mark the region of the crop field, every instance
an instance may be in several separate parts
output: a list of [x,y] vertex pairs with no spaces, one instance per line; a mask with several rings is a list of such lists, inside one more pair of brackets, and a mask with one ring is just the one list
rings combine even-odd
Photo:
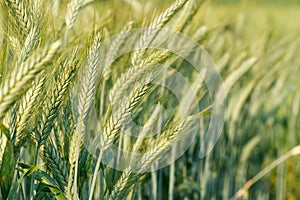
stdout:
[[300,4],[295,0],[254,0],[165,0],[1,0],[0,7],[0,199],[19,200],[145,200],[252,200],[281,199],[296,200],[300,198]]

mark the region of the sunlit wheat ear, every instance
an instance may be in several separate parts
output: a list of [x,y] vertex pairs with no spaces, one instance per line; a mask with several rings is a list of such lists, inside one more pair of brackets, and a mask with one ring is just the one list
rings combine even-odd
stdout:
[[184,7],[181,10],[180,14],[177,15],[176,19],[174,19],[170,26],[175,28],[173,29],[177,31],[182,31],[188,24],[193,17],[196,13],[197,9],[195,8],[193,4],[196,3],[193,1],[188,1]]
[[139,78],[143,76],[146,77],[150,72],[153,73],[162,68],[160,65],[162,63],[171,55],[168,51],[163,51],[159,50],[161,51],[152,52],[152,54],[146,59],[141,62],[138,66],[134,66],[130,68],[123,74],[121,76],[114,85],[110,92],[110,100],[112,105],[117,105],[122,99],[124,93],[136,83]]
[[75,155],[71,155],[72,160],[70,160],[70,163],[76,163],[71,165],[75,167],[74,181],[72,181],[73,169],[70,169],[70,177],[68,183],[68,196],[70,192],[69,191],[73,184],[73,195],[78,196],[77,187],[78,165],[79,152],[85,128],[84,121],[88,114],[89,109],[93,102],[95,97],[95,92],[97,83],[97,79],[100,71],[99,61],[100,57],[100,53],[101,35],[98,30],[93,38],[92,44],[88,51],[88,55],[86,65],[81,68],[80,78],[80,85],[78,97],[78,122],[76,126],[75,133],[72,140],[72,149],[76,148],[75,149]]
[[[152,131],[154,126],[157,125],[157,121],[159,120],[160,115],[162,112],[160,108],[160,106],[156,106],[153,112],[150,117],[147,121],[143,127],[142,131],[139,134],[132,148],[132,152],[138,152],[139,148],[141,148],[144,140],[149,133],[154,134],[150,131]],[[133,158],[130,159],[134,159],[134,156]]]
[[115,138],[119,132],[122,125],[122,124],[127,117],[130,113],[131,111],[140,101],[147,93],[150,88],[149,85],[145,84],[146,85],[138,86],[131,92],[130,96],[127,100],[123,102],[123,105],[120,105],[119,110],[118,108],[109,119],[106,124],[103,132],[100,137],[101,137],[100,142],[100,146],[106,148]]
[[136,46],[138,50],[133,53],[132,57],[131,62],[133,66],[138,66],[140,62],[141,62],[145,52],[145,49],[141,49],[141,48],[148,47],[157,35],[159,33],[159,29],[163,28],[172,18],[177,12],[181,10],[181,8],[189,1],[187,0],[177,0],[174,4],[170,6],[167,10],[160,14],[151,24],[138,41]]
[[69,61],[71,62],[66,64],[66,66],[65,66],[61,66],[62,69],[64,67],[64,69],[61,73],[56,81],[52,83],[54,88],[50,90],[47,95],[42,105],[40,115],[36,126],[35,135],[38,146],[39,146],[43,145],[46,141],[52,129],[54,121],[58,114],[60,106],[64,101],[65,100],[68,89],[75,76],[76,69],[77,65],[77,62],[73,61]]
[[29,120],[31,117],[35,107],[38,105],[38,101],[40,98],[40,93],[44,86],[45,81],[45,77],[41,77],[40,79],[35,81],[32,86],[25,94],[22,98],[20,102],[19,108],[17,112],[16,124],[15,133],[17,135],[16,146],[19,147],[22,145],[27,136],[27,135],[24,131],[29,122]]
[[[191,5],[186,7],[186,10],[190,11],[186,13],[184,19],[180,20],[180,16],[179,18],[178,16],[179,19],[178,19],[181,23],[178,24],[175,29],[176,30],[182,31],[183,33],[187,33],[188,31],[192,26],[192,22],[194,18],[199,10],[200,6],[196,5],[197,3],[194,1],[190,1],[190,3]],[[184,13],[184,11],[181,12]]]
[[43,65],[50,61],[53,57],[57,50],[60,45],[60,41],[58,41],[47,47],[42,51],[36,53],[29,58],[23,63],[19,67],[17,66],[14,68],[10,76],[5,78],[5,80],[1,87],[0,92],[0,119],[2,119],[6,111],[8,111],[18,99],[21,96],[27,91],[30,86],[30,84],[34,79],[43,69]]
[[15,28],[17,31],[21,31],[21,34],[23,38],[26,38],[30,31],[32,24],[33,26],[32,20],[29,15],[27,10],[22,0],[4,0],[5,3],[7,7],[8,11],[13,19],[13,21]]
[[80,86],[78,94],[78,113],[80,120],[84,120],[87,115],[89,109],[94,98],[98,75],[99,75],[100,69],[99,63],[100,55],[101,33],[97,32],[93,39],[93,42],[88,52],[87,62],[85,66],[82,67],[79,76],[80,74],[79,80],[80,78]]
[[173,122],[172,126],[170,127],[160,135],[156,139],[149,141],[147,147],[149,147],[148,151],[144,154],[141,161],[138,161],[140,166],[139,165],[141,171],[145,171],[145,170],[149,169],[152,164],[163,156],[165,151],[172,147],[172,146],[176,140],[177,142],[183,136],[184,132],[189,126],[192,122],[193,120],[197,119],[197,116],[189,116],[179,122]]

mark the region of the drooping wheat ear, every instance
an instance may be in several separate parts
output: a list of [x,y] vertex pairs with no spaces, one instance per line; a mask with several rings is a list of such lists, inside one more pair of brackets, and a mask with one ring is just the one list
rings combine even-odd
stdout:
[[[91,46],[89,49],[87,60],[87,64],[81,68],[80,79],[80,85],[78,97],[78,122],[76,126],[75,135],[75,144],[74,142],[75,148],[75,155],[71,157],[75,160],[70,160],[70,163],[75,163],[74,176],[74,181],[68,183],[68,190],[73,184],[73,195],[77,196],[78,193],[77,190],[78,163],[79,154],[80,150],[80,146],[82,142],[82,137],[84,133],[85,128],[84,121],[87,116],[89,108],[94,100],[95,96],[95,92],[97,83],[98,74],[100,70],[99,65],[100,54],[101,36],[100,31],[96,32]],[[73,169],[69,171],[73,173]],[[72,176],[74,174],[69,174]],[[68,193],[69,195],[69,190]]]
[[32,114],[34,110],[34,108],[38,103],[40,93],[44,85],[45,81],[45,77],[41,77],[39,80],[35,81],[32,87],[27,91],[23,97],[20,102],[19,108],[17,112],[16,125],[15,131],[17,136],[16,145],[18,147],[20,147],[23,143],[27,135],[24,131]]
[[[42,112],[40,112],[39,118],[36,127],[35,134],[36,140],[39,146],[43,145],[51,132],[54,121],[58,114],[60,106],[61,106],[67,95],[68,89],[75,75],[77,64],[77,62],[73,61],[72,61],[66,65],[64,70],[61,73],[58,78],[54,83],[53,88],[48,94],[49,95],[44,101],[42,105]],[[62,64],[61,68],[65,67]]]
[[142,82],[141,86],[134,89],[129,96],[130,96],[128,99],[124,101],[123,106],[114,113],[111,116],[105,125],[103,133],[101,133],[100,138],[100,152],[97,161],[93,176],[90,193],[89,200],[91,200],[92,199],[95,186],[98,172],[100,165],[103,153],[106,149],[115,139],[120,131],[121,127],[122,127],[123,123],[130,114],[130,113],[135,107],[142,99],[147,93],[151,87],[147,84],[143,84]]
[[146,50],[144,49],[140,49],[143,48],[148,47],[157,35],[159,33],[159,29],[163,28],[172,18],[177,12],[181,10],[181,8],[189,1],[187,0],[177,0],[174,4],[170,6],[167,10],[160,14],[151,24],[141,37],[137,44],[137,50],[133,54],[131,61],[132,65],[136,66],[142,61],[142,57],[143,57]]
[[110,100],[112,104],[113,105],[117,105],[117,103],[121,100],[124,93],[126,91],[131,87],[132,87],[137,80],[142,76],[144,77],[151,72],[152,73],[162,68],[159,64],[164,62],[168,57],[170,55],[168,51],[157,51],[149,56],[149,57],[141,62],[138,66],[134,66],[130,68],[129,69],[129,70],[120,77],[114,85],[110,93]]
[[64,44],[66,43],[67,37],[69,32],[72,28],[76,20],[78,13],[84,2],[84,0],[70,0],[72,1],[68,4],[67,9],[65,20],[66,24],[66,29],[65,33]]
[[21,31],[21,34],[23,38],[26,38],[30,31],[32,24],[33,26],[32,19],[28,13],[28,12],[22,0],[4,0],[5,3],[7,7],[8,11],[13,19],[13,21],[15,28],[17,31]]
[[29,58],[19,67],[16,66],[9,77],[6,78],[0,90],[0,121],[4,115],[12,106],[18,99],[21,96],[25,93],[30,86],[31,81],[34,80],[35,76],[43,70],[42,66],[52,59],[57,50],[60,45],[60,41],[58,41],[47,47],[41,52],[36,53]]
[[53,146],[48,144],[44,148],[44,156],[43,160],[45,161],[47,168],[49,168],[50,171],[54,178],[57,182],[61,190],[64,191],[66,187],[68,178],[68,172],[66,163],[63,161],[56,149],[53,148]]

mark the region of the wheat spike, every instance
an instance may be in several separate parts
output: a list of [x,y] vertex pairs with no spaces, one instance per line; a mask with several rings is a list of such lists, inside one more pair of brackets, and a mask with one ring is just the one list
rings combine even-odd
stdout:
[[80,9],[84,2],[84,0],[70,0],[72,1],[68,4],[66,16],[65,20],[67,28],[68,29],[70,30],[73,26],[76,20],[79,10]]
[[[26,38],[29,33],[31,29],[32,24],[33,26],[32,20],[28,13],[25,6],[24,7],[23,1],[19,0],[6,0],[4,1],[7,7],[9,12],[13,18],[13,20],[16,30],[21,30],[21,35],[24,37],[22,38]],[[21,25],[21,29],[19,28]]]
[[160,31],[159,29],[163,28],[172,18],[177,12],[181,10],[181,8],[189,1],[187,0],[178,0],[173,4],[166,10],[157,17],[151,24],[141,37],[137,44],[137,48],[138,50],[134,52],[132,57],[131,62],[133,66],[138,66],[140,62],[141,62],[146,50],[144,49],[140,49],[143,48],[148,47]]
[[[158,138],[146,146],[151,147],[150,151],[145,153],[141,160],[133,160],[129,162],[137,164],[133,170],[138,170],[141,172],[145,172],[153,163],[159,159],[168,148],[170,148],[173,143],[180,138],[180,133],[186,128],[188,124],[195,117],[188,117],[188,118],[172,126],[175,126],[167,130]],[[132,169],[126,168],[123,172],[117,183],[115,184],[114,188],[109,197],[110,200],[116,200],[121,199],[127,194],[130,187],[133,183],[141,174],[136,174],[132,173]]]
[[117,103],[119,103],[122,98],[123,94],[131,87],[136,83],[141,76],[146,77],[149,73],[153,73],[160,69],[161,67],[158,63],[163,63],[168,57],[170,54],[166,51],[157,51],[149,56],[148,58],[143,61],[137,66],[132,67],[117,80],[112,89],[110,92],[110,100],[112,105],[117,105]]
[[87,60],[87,64],[82,68],[81,73],[81,81],[78,97],[78,114],[80,119],[84,120],[87,114],[91,104],[94,98],[97,81],[99,69],[100,49],[101,40],[101,36],[99,32],[95,35],[93,43],[89,51]]
[[62,159],[56,149],[53,148],[53,146],[48,144],[44,148],[44,158],[46,165],[50,170],[51,173],[59,185],[61,190],[64,191],[67,183],[68,177],[68,173],[66,164]]
[[35,76],[43,70],[42,66],[46,63],[51,60],[59,46],[60,46],[60,42],[58,41],[47,47],[41,52],[39,52],[30,57],[26,62],[22,63],[19,68],[15,67],[13,71],[10,76],[11,77],[6,78],[0,90],[0,119],[2,119],[4,115],[12,106],[17,100],[21,96],[25,93],[30,86],[31,81],[35,78]]
[[43,145],[51,132],[54,121],[58,114],[59,110],[59,109],[65,98],[69,87],[72,81],[75,76],[77,62],[71,61],[72,62],[68,64],[60,75],[58,79],[55,83],[54,87],[50,93],[49,99],[45,99],[43,104],[42,107],[43,110],[40,115],[39,118],[35,132],[36,139],[37,141],[39,146]]
[[[98,31],[93,38],[93,42],[89,50],[87,61],[87,63],[81,70],[81,86],[79,90],[78,101],[78,121],[75,132],[76,136],[75,143],[74,142],[75,148],[75,156],[71,157],[75,160],[71,160],[71,163],[75,163],[74,177],[73,186],[73,192],[75,200],[78,193],[77,190],[78,162],[79,154],[80,149],[81,141],[85,128],[84,121],[88,113],[88,111],[94,99],[95,91],[97,83],[97,79],[99,70],[100,49],[101,39],[101,35]],[[68,190],[70,187],[71,182],[69,185]],[[73,170],[70,171],[73,172]]]
[[107,199],[112,200],[118,200],[124,198],[125,194],[126,194],[126,190],[131,187],[132,184],[131,183],[138,178],[139,174],[133,174],[131,170],[128,168],[126,168],[122,173],[122,174],[118,181],[117,182],[114,186],[113,190]]
[[84,2],[84,0],[70,0],[72,1],[68,4],[67,9],[65,20],[66,25],[66,29],[64,39],[64,44],[66,43],[69,32],[72,28],[76,20],[78,13]]
[[16,129],[15,131],[17,136],[16,145],[17,146],[23,145],[22,144],[26,135],[23,131],[24,131],[33,112],[39,98],[39,95],[44,85],[45,81],[45,77],[41,77],[40,79],[34,82],[33,87],[30,88],[26,93],[22,99],[20,103],[19,108],[17,112],[18,114],[16,120]]
[[106,125],[102,134],[101,133],[100,147],[106,148],[114,139],[119,132],[122,125],[122,124],[127,117],[135,106],[139,103],[142,98],[143,98],[150,88],[147,84],[146,84],[141,87],[136,87],[138,88],[134,89],[130,96],[129,100],[125,101],[123,107],[122,105],[120,109],[117,110],[115,115],[112,115],[106,124]]

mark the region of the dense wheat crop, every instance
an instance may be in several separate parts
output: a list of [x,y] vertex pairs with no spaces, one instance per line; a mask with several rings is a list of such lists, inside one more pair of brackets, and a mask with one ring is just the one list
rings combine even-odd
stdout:
[[300,199],[300,112],[300,42],[299,5],[293,1],[289,3],[278,1],[272,5],[268,2],[175,0],[169,1],[107,0],[1,0],[0,17],[0,199],[84,199],[151,199],[155,200],[174,199]]

